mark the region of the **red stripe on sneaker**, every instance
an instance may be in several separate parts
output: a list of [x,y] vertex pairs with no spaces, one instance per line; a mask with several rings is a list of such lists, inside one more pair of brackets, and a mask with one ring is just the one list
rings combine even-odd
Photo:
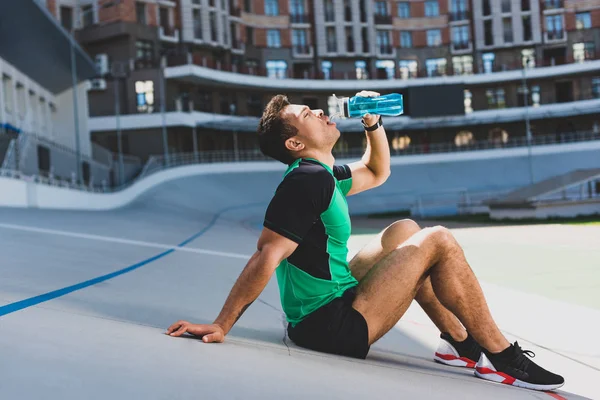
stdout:
[[567,400],[567,399],[555,393],[551,392],[545,392],[545,393],[554,398],[558,400]]
[[483,374],[495,374],[504,378],[504,380],[500,383],[511,385],[515,382],[516,379],[506,374],[501,372],[495,371],[491,369],[483,367],[477,367],[476,369],[478,373]]
[[444,360],[450,361],[453,360],[459,360],[463,361],[467,363],[466,367],[469,368],[474,368],[476,364],[476,362],[472,360],[465,357],[457,357],[453,355],[447,354],[443,354],[436,352],[435,355],[440,358]]

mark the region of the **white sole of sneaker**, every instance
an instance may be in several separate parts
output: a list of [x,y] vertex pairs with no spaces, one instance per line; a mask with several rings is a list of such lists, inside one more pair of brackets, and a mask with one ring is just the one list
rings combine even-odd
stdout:
[[476,362],[465,357],[461,357],[453,346],[442,338],[440,344],[434,356],[434,361],[443,364],[451,366],[467,368],[475,368]]
[[519,380],[501,372],[496,371],[496,370],[483,352],[475,368],[475,375],[480,378],[495,382],[528,389],[542,391],[553,390],[562,387],[565,383],[550,385],[544,385],[534,384],[522,381]]

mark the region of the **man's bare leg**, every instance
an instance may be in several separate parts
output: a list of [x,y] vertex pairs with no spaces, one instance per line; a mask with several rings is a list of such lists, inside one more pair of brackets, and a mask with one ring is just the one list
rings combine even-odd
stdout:
[[[349,265],[352,272],[357,280],[362,280],[372,267],[412,236],[421,230],[417,223],[408,219],[404,219],[396,222],[387,227],[365,246],[354,256]],[[451,335],[453,339],[459,342],[465,340],[468,334],[458,319],[447,309],[443,306],[437,298],[431,284],[431,281],[428,276],[417,293],[415,299],[423,309],[428,316],[441,332],[445,332]]]
[[497,353],[507,348],[509,344],[496,325],[491,315],[479,284],[465,258],[463,251],[450,232],[442,226],[420,230],[374,265],[359,283],[357,295],[353,305],[366,319],[369,330],[369,343],[372,344],[392,328],[405,312],[423,284],[430,276],[433,292],[442,305],[456,316],[479,343],[490,352]]

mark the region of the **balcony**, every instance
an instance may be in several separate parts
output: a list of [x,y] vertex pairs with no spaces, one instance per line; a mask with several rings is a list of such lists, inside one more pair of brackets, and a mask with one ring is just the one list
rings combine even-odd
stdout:
[[553,42],[562,41],[566,40],[565,30],[554,30],[552,31],[546,31],[545,34],[545,40],[548,42]]
[[381,55],[391,55],[395,52],[392,51],[394,50],[392,46],[389,44],[381,44],[377,46],[378,52],[378,54]]
[[461,41],[457,42],[452,42],[452,52],[455,53],[469,52],[472,48],[471,43],[470,41]]
[[178,43],[180,38],[179,30],[168,26],[160,26],[159,29],[159,40],[174,43]]
[[309,24],[310,22],[309,15],[307,14],[291,14],[290,17],[290,23],[293,24]]
[[236,54],[239,54],[243,55],[245,51],[245,43],[240,40],[241,39],[233,38],[231,44],[231,51]]
[[313,56],[313,47],[309,45],[302,44],[292,45],[292,53],[294,57],[299,58],[312,58]]
[[456,11],[450,12],[449,17],[450,21],[453,22],[463,21],[467,21],[471,19],[471,12],[466,10],[462,10],[460,11]]
[[543,3],[544,10],[563,9],[564,7],[564,0],[544,0]]
[[392,16],[390,15],[376,14],[374,16],[374,21],[376,25],[392,25]]

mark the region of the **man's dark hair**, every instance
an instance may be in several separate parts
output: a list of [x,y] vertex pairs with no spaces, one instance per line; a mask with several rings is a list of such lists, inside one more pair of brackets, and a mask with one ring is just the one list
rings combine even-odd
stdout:
[[285,95],[276,95],[270,100],[265,109],[258,125],[259,146],[263,154],[288,165],[293,163],[295,159],[285,145],[286,140],[296,135],[299,131],[281,114],[285,107],[291,104]]

